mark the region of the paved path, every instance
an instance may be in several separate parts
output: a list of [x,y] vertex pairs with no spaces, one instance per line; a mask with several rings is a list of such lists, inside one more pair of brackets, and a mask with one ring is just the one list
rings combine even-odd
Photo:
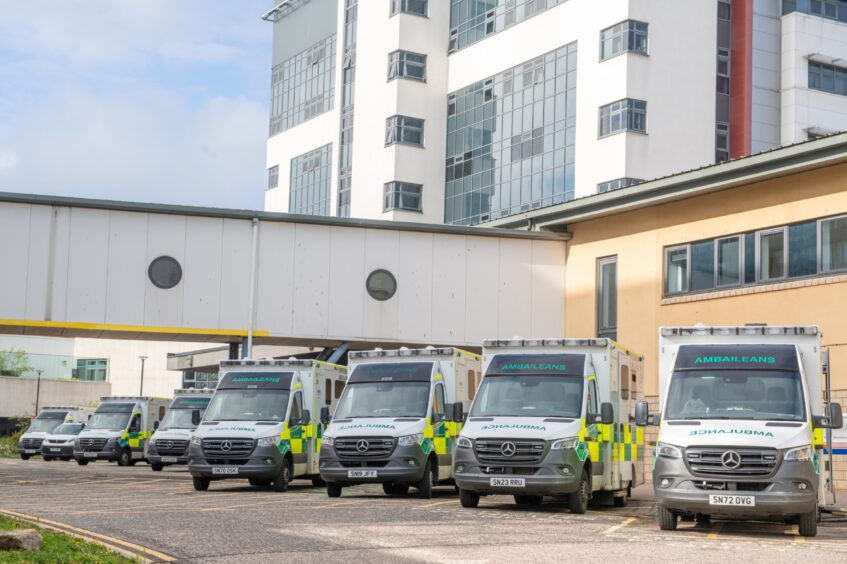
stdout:
[[155,550],[151,560],[175,559],[184,562],[330,562],[342,561],[377,562],[452,561],[459,560],[529,562],[572,560],[576,558],[630,563],[666,561],[707,562],[743,558],[744,564],[807,561],[815,557],[847,562],[847,522],[824,522],[816,539],[797,537],[796,528],[780,524],[719,522],[707,528],[684,522],[675,533],[659,531],[652,499],[639,492],[627,508],[598,507],[581,516],[570,514],[564,505],[549,501],[539,508],[518,508],[507,495],[484,498],[477,510],[462,509],[451,488],[440,488],[433,500],[385,497],[378,485],[345,489],[342,498],[328,499],[323,489],[296,480],[287,494],[252,489],[241,481],[216,482],[208,492],[195,492],[184,469],[153,473],[146,464],[124,469],[104,462],[81,467],[73,463],[11,460],[0,460],[0,509],[34,516],[110,542],[118,540],[135,547]]

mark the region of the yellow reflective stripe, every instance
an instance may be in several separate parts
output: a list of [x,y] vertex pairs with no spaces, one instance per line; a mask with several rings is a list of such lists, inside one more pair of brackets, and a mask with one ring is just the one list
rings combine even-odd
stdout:
[[812,443],[814,447],[822,447],[824,443],[824,429],[820,428],[813,429]]
[[631,449],[631,460],[633,461],[637,461],[638,457],[638,448],[636,444],[632,444],[630,445],[629,445]]
[[636,444],[639,445],[643,445],[644,443],[644,432],[643,428],[637,428],[636,431]]
[[587,436],[587,431],[586,422],[585,418],[582,418],[581,421],[582,425],[578,435],[579,439],[584,442]]
[[631,426],[628,425],[624,427],[624,443],[628,444],[632,443]]
[[311,438],[315,435],[313,435],[314,431],[313,425],[309,424],[311,425],[307,425],[303,426],[303,438]]
[[293,439],[290,441],[291,447],[291,451],[295,454],[299,454],[303,452],[303,440],[297,439]]
[[600,455],[599,453],[600,447],[599,443],[593,441],[588,443],[589,453],[590,457],[592,461],[596,462],[600,460]]
[[612,442],[612,425],[608,424],[600,424],[599,428],[601,432],[601,437],[602,441],[607,442]]
[[440,374],[436,374],[434,377],[434,379],[439,380],[437,379],[442,379],[443,377],[444,376]]
[[290,440],[291,438],[291,433],[289,427],[288,422],[284,422],[284,426],[283,429],[280,434],[280,438],[283,440]]
[[433,438],[433,442],[436,454],[447,454],[446,439],[447,438],[437,437]]
[[431,419],[427,416],[426,422],[426,426],[423,432],[424,438],[433,438],[434,434],[434,432],[433,428],[431,424]]

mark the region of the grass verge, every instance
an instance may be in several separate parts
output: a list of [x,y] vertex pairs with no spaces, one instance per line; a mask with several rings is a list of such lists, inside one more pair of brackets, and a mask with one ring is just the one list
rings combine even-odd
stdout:
[[[43,529],[39,529],[43,539],[42,548],[39,552],[17,551],[0,551],[0,562],[7,563],[54,563],[58,562],[70,564],[84,563],[121,564],[132,563],[137,561],[125,557],[96,544],[84,541],[75,537]],[[0,515],[0,530],[10,530],[20,528],[38,528],[31,524],[16,520]]]

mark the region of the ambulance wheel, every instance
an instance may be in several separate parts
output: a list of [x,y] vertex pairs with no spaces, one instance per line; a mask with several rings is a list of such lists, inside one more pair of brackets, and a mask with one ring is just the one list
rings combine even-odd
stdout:
[[393,483],[383,483],[382,485],[384,493],[388,495],[395,496],[404,496],[408,494],[409,489],[409,485],[404,485]]
[[628,504],[628,499],[627,495],[622,495],[624,496],[617,496],[613,497],[613,505],[616,507],[621,507],[619,508],[626,507]]
[[480,496],[478,493],[466,490],[459,489],[459,496],[462,507],[467,508],[476,508],[478,505],[480,500]]
[[130,466],[132,461],[131,452],[128,448],[124,448],[120,453],[117,462],[118,466],[125,467]]
[[31,456],[27,454],[21,454],[21,459],[25,461],[30,459]]
[[313,488],[314,487],[325,487],[326,483],[323,479],[319,478],[314,478],[311,480]]
[[328,497],[332,498],[336,498],[341,496],[342,490],[343,489],[341,485],[337,483],[327,483],[326,488]]
[[54,459],[53,457],[49,456],[44,456],[43,459],[45,461],[53,461]]
[[428,460],[425,466],[422,479],[417,483],[418,495],[420,499],[432,499],[433,488],[436,480],[435,471],[437,471],[433,468],[431,460]]
[[192,482],[193,480],[193,486],[196,491],[208,491],[210,483],[210,478],[198,477],[193,477]]
[[698,525],[702,525],[706,526],[711,524],[711,518],[709,515],[701,514],[697,514],[695,517],[695,521]]
[[78,459],[76,460],[79,466],[84,466],[88,465],[89,461],[84,459]]
[[537,506],[542,505],[543,501],[543,496],[537,495],[514,495],[514,500],[517,505],[524,506]]
[[274,491],[279,492],[286,492],[288,489],[289,483],[291,479],[291,468],[289,459],[285,458],[278,474],[273,480],[272,485]]
[[811,512],[799,515],[799,524],[798,531],[800,536],[807,537],[815,537],[817,534],[817,530],[818,512],[816,507],[815,510]]
[[583,514],[586,512],[590,497],[590,485],[588,472],[584,470],[577,490],[573,493],[568,495],[568,503],[571,513],[578,514]]
[[663,507],[658,507],[659,525],[661,530],[670,531],[676,530],[678,525],[679,517],[677,514]]
[[163,464],[157,463],[152,463],[151,466],[150,464],[151,468],[154,472],[160,472],[163,470],[164,466]]

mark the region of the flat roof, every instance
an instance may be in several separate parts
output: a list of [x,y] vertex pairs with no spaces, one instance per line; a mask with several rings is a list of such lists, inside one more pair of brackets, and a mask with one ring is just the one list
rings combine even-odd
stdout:
[[847,132],[840,132],[821,138],[772,149],[764,152],[671,175],[613,191],[587,196],[564,203],[509,216],[481,224],[482,227],[535,229],[554,228],[642,208],[649,207],[776,178],[847,162]]
[[251,210],[134,202],[6,192],[0,192],[0,202],[120,211],[229,219],[251,220],[255,218],[261,221],[389,230],[429,233],[524,239],[552,240],[563,241],[565,236],[550,232],[489,228],[381,220],[330,217],[282,213]]

